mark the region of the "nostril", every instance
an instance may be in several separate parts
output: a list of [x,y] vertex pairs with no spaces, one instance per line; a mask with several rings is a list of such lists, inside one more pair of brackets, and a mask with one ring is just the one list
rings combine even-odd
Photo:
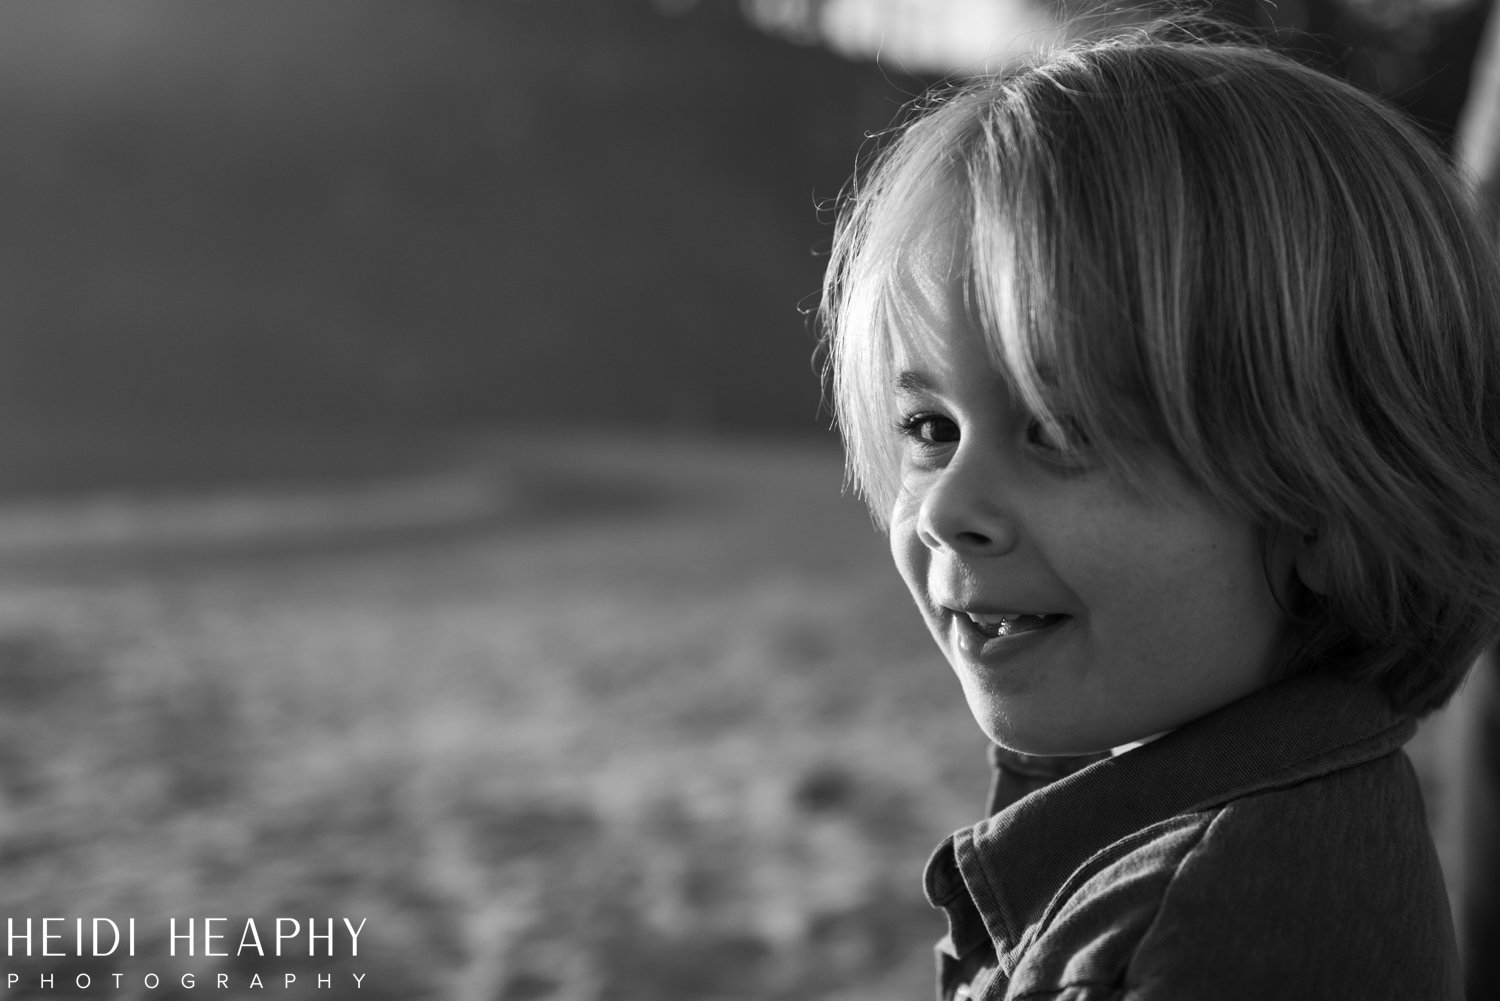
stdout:
[[990,552],[1005,547],[1009,535],[988,533],[970,530],[943,531],[930,529],[919,529],[918,536],[923,545],[933,551],[951,550],[977,552]]

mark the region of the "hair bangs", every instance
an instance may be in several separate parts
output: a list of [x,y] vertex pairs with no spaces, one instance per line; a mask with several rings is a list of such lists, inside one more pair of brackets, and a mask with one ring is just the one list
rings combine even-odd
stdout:
[[[921,330],[905,292],[905,279],[942,259],[949,280],[962,283],[975,328],[983,333],[991,363],[1031,414],[1060,441],[1082,434],[1105,465],[1133,487],[1150,489],[1152,465],[1139,461],[1148,446],[1161,454],[1164,423],[1149,400],[1142,367],[1151,351],[1128,293],[1160,257],[1152,251],[1132,256],[1122,266],[1112,234],[1121,230],[1087,220],[1126,199],[1087,198],[1091,183],[1061,191],[1059,135],[1036,127],[1027,104],[1034,96],[995,80],[982,85],[947,95],[903,131],[848,196],[836,230],[821,313],[829,342],[836,417],[846,445],[846,479],[882,525],[898,493],[899,444],[892,432],[890,392],[896,348]],[[1100,157],[1091,155],[1072,170],[1093,170]],[[956,234],[952,245],[935,246],[941,234]]]
[[[968,279],[979,329],[985,332],[992,362],[1031,414],[1059,441],[1082,434],[1103,464],[1134,488],[1149,490],[1156,465],[1139,461],[1147,448],[1159,456],[1168,446],[1162,422],[1155,414],[1145,368],[1154,352],[1140,316],[1153,310],[1130,293],[1148,280],[1161,253],[1146,247],[1122,260],[1118,252],[1118,229],[1088,223],[1127,199],[1093,199],[1088,184],[1064,192],[1068,171],[1059,169],[1059,135],[1026,128],[1030,119],[1000,104],[987,108],[984,149],[972,159],[967,180],[971,206]],[[1097,157],[1079,157],[1076,170],[1092,171]]]
[[961,190],[951,182],[963,121],[934,114],[916,119],[901,131],[896,141],[879,153],[866,177],[856,176],[844,198],[826,274],[820,319],[830,349],[828,365],[837,424],[846,445],[846,485],[864,499],[881,525],[896,497],[899,451],[890,399],[897,331],[914,329],[911,303],[904,291],[902,277],[912,273],[924,252],[932,252],[937,220],[962,218]]

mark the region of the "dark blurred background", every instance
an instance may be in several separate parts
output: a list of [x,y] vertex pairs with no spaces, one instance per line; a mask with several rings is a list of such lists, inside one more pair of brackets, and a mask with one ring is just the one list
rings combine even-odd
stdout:
[[[1017,0],[13,0],[0,6],[0,917],[137,918],[138,955],[87,960],[9,956],[7,998],[57,997],[39,978],[124,1001],[189,997],[177,974],[229,975],[237,998],[253,975],[337,976],[340,998],[362,972],[361,997],[468,1001],[907,998],[927,995],[936,921],[918,881],[931,845],[979,811],[986,781],[983,742],[857,502],[840,494],[840,457],[821,402],[811,325],[835,199],[863,144],[929,83],[1003,61],[1052,32],[1060,7]],[[1220,9],[1404,105],[1446,145],[1463,108],[1486,5],[1462,0],[1286,0],[1274,7],[1226,1]],[[368,918],[360,956],[168,960],[165,921],[195,915],[267,921],[290,914]],[[1451,839],[1460,727],[1439,719],[1413,744],[1453,886],[1464,879]]]
[[597,423],[807,432],[820,426],[809,336],[798,308],[813,305],[827,231],[814,208],[838,192],[864,131],[886,125],[904,94],[877,70],[752,31],[730,3],[684,5],[673,18],[644,0],[267,3],[9,3],[0,14],[0,126],[8,146],[0,171],[5,230],[0,238],[0,410],[8,420],[422,422]]

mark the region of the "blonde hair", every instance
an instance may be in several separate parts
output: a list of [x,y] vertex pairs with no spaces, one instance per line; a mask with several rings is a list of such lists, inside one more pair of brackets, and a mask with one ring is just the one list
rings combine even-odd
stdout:
[[1328,667],[1381,685],[1401,709],[1420,714],[1446,702],[1481,646],[1500,630],[1500,269],[1462,186],[1425,137],[1393,110],[1361,91],[1260,47],[1162,39],[1149,31],[1059,48],[997,78],[974,83],[921,108],[844,197],[820,314],[850,481],[882,522],[896,495],[898,464],[890,398],[892,352],[902,327],[901,276],[938,217],[961,234],[954,268],[998,369],[1043,423],[1078,422],[1114,472],[1141,484],[1141,447],[1166,455],[1208,496],[1273,532],[1315,535],[1327,561],[1326,595],[1294,583],[1286,602],[1296,624],[1281,663],[1284,673]]

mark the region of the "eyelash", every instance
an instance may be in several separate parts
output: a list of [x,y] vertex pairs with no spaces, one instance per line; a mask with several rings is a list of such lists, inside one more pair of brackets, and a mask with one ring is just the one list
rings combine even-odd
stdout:
[[[895,423],[895,430],[897,434],[924,449],[933,450],[940,446],[953,444],[957,439],[957,425],[952,419],[934,412],[918,412],[903,417]],[[1065,460],[1077,458],[1087,452],[1091,443],[1076,420],[1070,416],[1064,415],[1058,420],[1069,443],[1059,447],[1046,443],[1042,436],[1046,429],[1038,418],[1028,419],[1024,434],[1027,444],[1044,452],[1050,457]],[[954,428],[955,437],[950,440],[936,440],[923,433],[923,428],[941,420]]]
[[953,426],[956,432],[957,425],[951,419],[932,412],[918,412],[903,417],[894,425],[897,434],[912,441],[921,446],[928,447],[951,443],[932,439],[923,434],[923,427],[938,421],[943,421]]

